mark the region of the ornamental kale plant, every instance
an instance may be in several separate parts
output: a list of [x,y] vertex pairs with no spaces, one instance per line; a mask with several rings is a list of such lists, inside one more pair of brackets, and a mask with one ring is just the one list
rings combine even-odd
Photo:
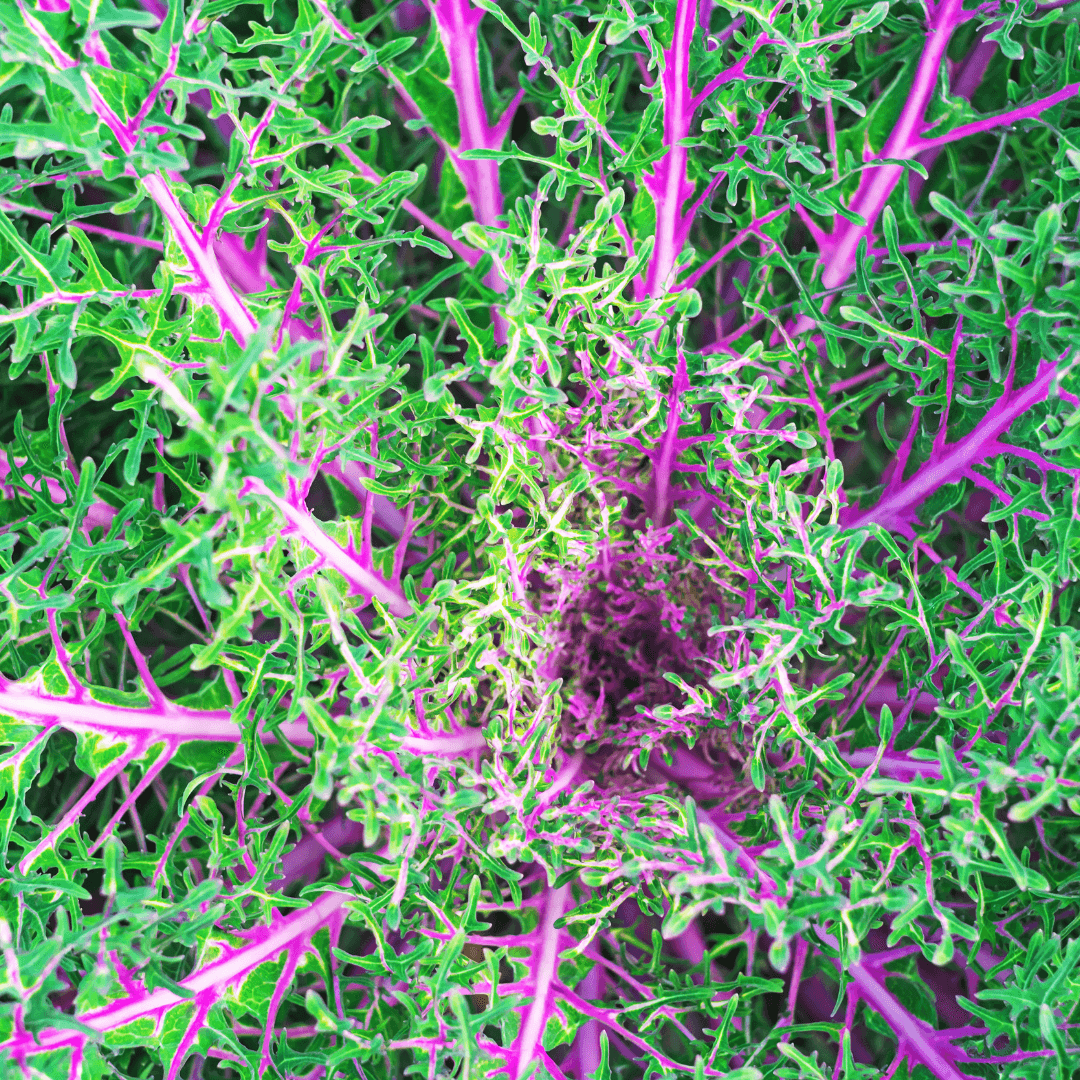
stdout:
[[0,0],[0,488],[0,1075],[4,1078],[645,1080],[1072,1078],[1080,1067],[1080,284],[1080,4],[1066,0],[577,0],[356,0]]

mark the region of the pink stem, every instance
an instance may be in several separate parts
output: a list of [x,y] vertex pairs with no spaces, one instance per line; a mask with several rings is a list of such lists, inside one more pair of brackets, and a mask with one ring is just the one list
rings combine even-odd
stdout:
[[[224,958],[202,968],[181,982],[180,986],[197,999],[201,997],[217,1000],[226,989],[260,965],[276,958],[284,952],[292,953],[305,949],[319,929],[340,919],[342,906],[354,897],[350,893],[326,892],[308,907],[286,917],[252,945],[230,951]],[[80,1023],[98,1033],[106,1033],[144,1017],[161,1018],[171,1009],[190,1000],[162,987],[138,999],[129,995],[112,1004],[75,1017]],[[9,1040],[0,1046],[0,1050],[41,1052],[82,1044],[86,1038],[85,1033],[65,1028],[44,1028],[32,1034]]]
[[1000,114],[988,117],[955,128],[941,136],[918,140],[917,145],[919,149],[929,149],[942,146],[969,136],[1009,125],[1024,119],[1034,119],[1050,108],[1074,97],[1080,92],[1080,83],[1073,83],[1046,97]]
[[525,1018],[517,1048],[517,1080],[523,1080],[530,1071],[549,1010],[549,1000],[557,966],[560,933],[553,925],[562,915],[569,892],[568,885],[561,888],[549,890],[546,899],[539,951],[536,961],[535,974],[535,988],[531,1004]]
[[328,565],[343,575],[355,591],[379,599],[395,616],[406,617],[413,613],[412,607],[401,591],[361,564],[354,556],[325,533],[307,509],[275,494],[258,478],[247,478],[241,494],[256,493],[271,501],[283,515],[305,544]]
[[[32,691],[16,685],[0,686],[0,709],[9,714],[42,722],[48,727],[57,726],[70,730],[86,729],[128,737],[138,736],[163,738],[178,742],[195,741],[240,742],[241,730],[226,710],[195,710],[166,701],[159,707],[144,708],[114,705],[95,701],[85,694],[65,699]],[[314,743],[306,721],[294,721],[281,724],[279,729],[295,745],[311,747]]]
[[[900,116],[880,154],[882,158],[902,159],[911,157],[921,148],[917,143],[917,135],[923,124],[926,109],[932,96],[951,35],[962,20],[963,0],[941,0],[928,27],[926,41],[909,95]],[[856,252],[861,238],[872,239],[876,222],[904,171],[901,165],[869,166],[863,171],[859,186],[850,204],[850,209],[866,220],[863,227],[843,218],[825,241],[822,251],[824,266],[822,284],[823,290],[831,290],[846,282],[854,271]],[[812,317],[802,316],[795,325],[794,332],[801,333],[814,325]]]
[[915,1062],[923,1064],[937,1080],[969,1080],[943,1051],[941,1044],[946,1033],[938,1033],[917,1019],[886,989],[883,978],[861,963],[849,963],[847,970],[864,1000],[885,1019],[899,1038],[901,1051]]
[[655,243],[644,283],[638,285],[639,299],[657,296],[669,285],[677,259],[686,242],[692,219],[683,213],[683,205],[692,196],[694,188],[687,178],[688,150],[678,143],[689,136],[695,105],[689,84],[689,62],[690,46],[696,27],[697,5],[695,0],[677,0],[672,44],[664,53],[664,70],[661,77],[664,123],[664,141],[667,151],[651,172],[644,175],[643,182],[656,207]]
[[479,26],[485,12],[472,6],[469,0],[432,0],[431,12],[448,57],[450,69],[449,84],[457,100],[461,140],[457,148],[450,150],[455,166],[462,178],[477,221],[486,226],[496,226],[503,209],[497,161],[462,161],[456,156],[459,152],[477,149],[498,149],[501,141],[496,145],[495,131],[489,123],[484,103],[479,70]]
[[945,445],[940,453],[935,452],[908,480],[897,479],[886,490],[875,506],[865,511],[841,513],[841,520],[845,527],[855,529],[875,522],[890,530],[907,530],[916,510],[931,493],[945,484],[958,482],[971,472],[972,467],[993,454],[1007,452],[997,441],[1015,421],[1048,397],[1057,369],[1055,363],[1044,364],[1036,380],[997,403],[970,433],[959,441]]

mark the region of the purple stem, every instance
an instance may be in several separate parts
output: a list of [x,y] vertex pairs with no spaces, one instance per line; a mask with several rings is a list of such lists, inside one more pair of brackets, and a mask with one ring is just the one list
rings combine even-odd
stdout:
[[656,528],[663,528],[669,523],[673,502],[671,495],[671,479],[678,455],[685,445],[684,441],[679,439],[679,428],[681,423],[680,398],[689,388],[685,357],[680,347],[673,387],[668,400],[668,423],[658,448],[648,454],[652,462],[652,474],[644,498],[646,512]]
[[1021,120],[1036,118],[1048,109],[1077,96],[1080,91],[1080,83],[1072,83],[1048,96],[1000,114],[993,115],[956,128],[940,136],[927,139],[920,138],[915,145],[922,149],[936,148],[969,136],[1012,124]]
[[405,33],[422,28],[427,17],[427,13],[424,4],[416,0],[402,0],[394,10],[394,22],[397,29]]
[[211,247],[204,246],[164,177],[158,174],[143,178],[143,185],[171,226],[176,240],[189,264],[206,287],[208,297],[217,311],[224,331],[232,334],[241,345],[245,345],[257,328],[256,322],[237,294],[229,284]]
[[[940,0],[927,29],[926,41],[905,106],[882,150],[880,157],[900,159],[910,157],[928,105],[937,83],[938,75],[952,33],[962,20],[963,0]],[[859,226],[846,219],[842,220],[829,238],[826,264],[822,280],[823,289],[833,289],[847,281],[854,269],[856,249],[861,238],[872,239],[875,223],[904,171],[901,165],[889,165],[869,168],[864,171],[850,208],[866,220],[866,226]]]
[[905,481],[897,471],[875,506],[861,512],[850,506],[841,510],[841,524],[848,528],[857,528],[876,523],[889,530],[908,533],[917,509],[927,497],[942,486],[973,477],[972,468],[992,455],[1010,452],[1010,448],[997,441],[1015,421],[1049,396],[1057,370],[1056,363],[1043,364],[1038,377],[1025,387],[1004,396],[967,436],[938,450]]
[[270,500],[283,515],[301,540],[329,566],[341,573],[356,592],[379,599],[395,616],[406,617],[413,613],[412,607],[399,588],[387,582],[324,532],[296,494],[289,500],[274,494],[261,479],[247,478],[241,490],[241,495],[254,493]]
[[[104,236],[109,239],[151,249],[160,252],[165,249],[162,243],[111,229],[87,223],[81,219],[78,221],[69,223],[88,233]],[[54,213],[43,208],[27,205],[6,199],[0,199],[0,208],[6,211],[26,214],[51,222],[55,217]],[[94,211],[101,214],[106,211]],[[53,180],[58,180],[62,177],[57,177]]]
[[569,893],[569,886],[556,889],[549,889],[546,896],[542,929],[538,950],[534,952],[535,962],[533,973],[535,988],[512,1057],[516,1057],[516,1080],[522,1080],[530,1072],[543,1030],[551,1010],[552,985],[555,979],[558,959],[560,932],[554,924],[562,915]]
[[638,283],[639,299],[656,296],[667,287],[677,260],[688,238],[692,217],[683,213],[683,205],[692,196],[694,188],[687,177],[688,149],[678,144],[689,136],[696,105],[689,84],[689,49],[696,28],[697,0],[676,0],[672,45],[663,51],[663,71],[661,77],[664,123],[663,139],[667,152],[643,178],[643,183],[653,200],[656,214],[655,243],[644,283]]
[[406,516],[386,496],[372,492],[363,484],[366,478],[362,472],[362,466],[357,462],[336,460],[321,465],[321,472],[336,479],[360,501],[373,497],[373,505],[374,523],[392,533],[396,537],[400,537],[406,530]]
[[[574,1041],[574,1054],[576,1058],[576,1074],[579,1080],[585,1080],[596,1072],[601,1062],[601,1046],[600,1042],[601,1026],[595,1019],[590,1019],[579,1029]],[[600,964],[596,963],[579,985],[580,992],[583,997],[593,1002],[603,1000],[605,976]]]
[[[716,252],[700,267],[695,270],[677,286],[679,290],[695,287],[698,281],[703,277],[728,254],[752,235],[760,236],[760,230],[765,225],[788,212],[788,207],[784,206],[757,219],[739,232]],[[735,293],[734,300],[739,297]]]
[[[950,81],[952,94],[969,102],[981,82],[986,69],[996,50],[996,43],[987,41],[980,35],[975,45],[957,68]],[[910,196],[912,203],[916,203],[926,181],[916,173],[912,172],[909,181]],[[920,152],[918,159],[929,174],[940,152],[940,147]]]
[[[147,193],[155,202],[173,230],[177,242],[196,276],[205,288],[209,299],[217,310],[224,330],[233,334],[238,342],[245,344],[258,325],[227,281],[212,251],[203,245],[164,176],[157,172],[140,179]],[[109,128],[125,154],[129,155],[136,149],[141,132],[137,125],[125,124],[103,98],[87,72],[83,70],[82,77],[96,112]],[[57,65],[64,70],[72,70],[80,65],[56,45],[39,21],[30,14],[19,0],[20,9],[29,28]]]
[[911,1014],[885,987],[884,978],[862,963],[848,963],[847,970],[864,1001],[886,1020],[899,1039],[901,1051],[913,1062],[923,1064],[937,1080],[971,1080],[957,1069],[952,1057],[961,1055],[949,1044],[947,1032],[937,1032]]
[[[117,512],[115,508],[99,499],[95,499],[88,508],[82,522],[84,527],[90,529],[100,526],[108,530]],[[10,466],[6,457],[0,457],[0,494],[9,499],[13,498],[17,489],[17,484],[5,482],[10,474]],[[51,477],[45,477],[44,482],[45,488],[54,504],[63,504],[68,497],[59,481]],[[22,483],[38,493],[42,490],[42,482],[28,472],[21,476]],[[25,463],[25,459],[15,458],[16,468],[21,468]]]
[[[923,126],[926,109],[932,96],[951,35],[964,19],[963,0],[940,0],[927,28],[926,41],[906,103],[878,158],[905,159],[928,147],[919,143],[918,134]],[[872,241],[877,220],[904,172],[901,165],[869,166],[863,170],[858,188],[848,207],[867,221],[863,227],[845,218],[838,222],[831,233],[818,238],[823,263],[822,288],[826,292],[844,284],[854,271],[856,254],[860,240]],[[801,315],[789,331],[793,336],[814,328],[815,322],[811,316]],[[832,297],[827,295],[822,303],[823,310],[829,308]]]
[[[501,228],[500,218],[503,213],[503,197],[499,176],[499,162],[491,160],[465,160],[460,155],[466,151],[483,149],[496,150],[501,148],[524,92],[519,90],[498,122],[490,125],[484,101],[479,68],[479,26],[485,12],[472,6],[469,0],[429,0],[433,20],[441,38],[450,66],[449,85],[454,94],[458,109],[460,140],[457,147],[443,146],[465,186],[467,196],[477,222],[486,227]],[[491,312],[496,344],[504,344],[510,334],[506,318],[500,307],[492,307]],[[498,266],[494,264],[484,279],[486,286],[498,292],[505,292],[508,285]]]
[[109,786],[114,778],[146,749],[142,741],[135,741],[129,750],[103,770],[84,793],[56,824],[52,825],[35,847],[19,861],[20,873],[27,874],[40,855],[50,849],[54,848],[62,833],[78,821],[88,804],[99,796],[103,790]]
[[[95,701],[84,688],[71,697],[57,697],[24,685],[6,684],[0,687],[0,709],[11,715],[33,719],[48,727],[56,726],[75,731],[85,729],[126,738],[136,737],[180,743],[191,741],[240,742],[242,732],[227,710],[195,710],[168,701],[157,707],[136,707],[116,705]],[[305,720],[280,724],[280,731],[296,746],[313,746],[313,737]]]
[[[942,775],[940,764],[934,761],[917,760],[899,752],[886,752],[881,756],[877,770],[881,775],[899,780],[908,781],[920,778],[940,779]],[[840,758],[855,768],[864,769],[872,765],[877,756],[877,751],[871,748],[866,748],[847,752],[840,752]]]
[[478,222],[487,226],[497,226],[503,205],[498,173],[499,163],[495,161],[462,161],[459,156],[461,152],[478,149],[500,149],[507,124],[490,125],[484,103],[479,68],[479,26],[485,13],[471,5],[468,0],[431,0],[431,13],[449,60],[450,72],[449,84],[458,105],[460,141],[457,147],[448,149],[466,189],[470,204]]
[[[343,905],[354,897],[349,893],[327,892],[308,907],[277,921],[271,928],[253,931],[257,938],[253,944],[237,949],[227,949],[223,958],[200,969],[179,984],[192,996],[184,998],[168,989],[158,989],[140,996],[137,992],[99,1009],[76,1016],[79,1023],[100,1034],[104,1034],[144,1017],[152,1017],[158,1022],[174,1007],[194,999],[200,1007],[219,1000],[227,988],[261,965],[275,959],[284,952],[291,956],[305,953],[318,930],[330,925],[332,934],[343,920]],[[19,1060],[29,1053],[82,1047],[88,1038],[83,1032],[69,1028],[52,1027],[18,1035],[0,1045],[0,1050],[6,1051]]]
[[[921,132],[925,127],[925,113],[936,84],[947,46],[953,32],[968,16],[962,11],[962,0],[940,0],[927,31],[927,38],[908,99],[900,116],[878,158],[906,159],[955,141],[1021,120],[1035,118],[1047,109],[1077,95],[1080,84],[1071,84],[1047,97],[1009,111],[961,126],[939,137],[923,138]],[[866,220],[864,227],[844,218],[820,243],[824,268],[822,279],[823,291],[835,290],[849,279],[854,270],[859,241],[864,237],[871,243],[877,221],[905,169],[901,165],[870,165],[864,171],[849,208]],[[791,332],[797,334],[813,328],[814,320],[805,314],[797,320]],[[833,297],[827,295],[821,307],[828,309]],[[973,66],[970,74],[973,79],[977,68]]]

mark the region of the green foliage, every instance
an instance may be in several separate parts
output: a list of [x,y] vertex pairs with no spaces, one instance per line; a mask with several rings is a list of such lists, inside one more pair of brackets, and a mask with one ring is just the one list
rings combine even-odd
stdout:
[[0,3],[0,656],[0,1075],[67,1078],[718,1077],[1067,1077],[1077,1052],[1078,574],[1080,480],[1077,7],[885,3],[468,3],[331,4]]

